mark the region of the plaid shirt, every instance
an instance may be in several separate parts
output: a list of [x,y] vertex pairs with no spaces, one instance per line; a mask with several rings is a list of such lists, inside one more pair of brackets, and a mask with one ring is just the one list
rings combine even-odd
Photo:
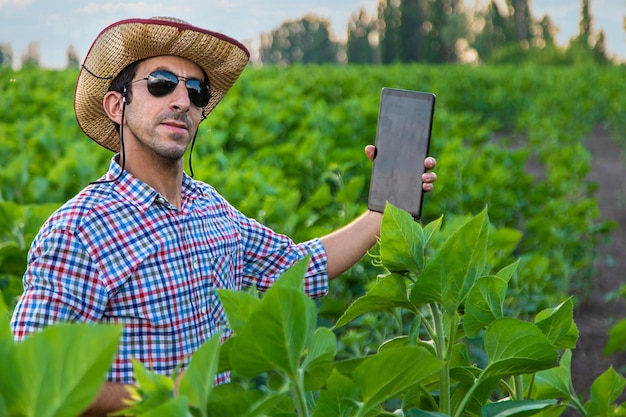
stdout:
[[[287,237],[276,233],[240,213],[210,186],[184,175],[182,187],[182,207],[179,211],[152,188],[125,172],[117,182],[90,185],[56,212],[43,226],[30,249],[27,269],[24,276],[24,292],[15,309],[11,323],[14,336],[18,340],[39,329],[57,322],[82,322],[125,323],[117,355],[108,376],[109,382],[134,383],[131,358],[136,358],[153,371],[169,376],[179,364],[186,365],[192,353],[220,328],[226,336],[230,333],[223,308],[215,290],[225,288],[238,290],[253,285],[262,291],[268,289],[281,273],[308,254],[312,256],[304,288],[311,297],[323,296],[328,290],[326,255],[321,242],[317,239],[297,245]],[[121,169],[113,160],[107,178],[115,178]],[[219,375],[217,383],[227,381],[228,375]]]

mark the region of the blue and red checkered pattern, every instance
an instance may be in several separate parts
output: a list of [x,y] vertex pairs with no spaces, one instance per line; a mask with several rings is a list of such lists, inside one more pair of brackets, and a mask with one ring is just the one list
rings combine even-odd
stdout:
[[[117,182],[92,184],[54,213],[42,227],[29,252],[28,267],[24,277],[25,290],[15,309],[11,323],[15,339],[20,340],[43,327],[60,322],[124,323],[124,331],[108,380],[123,383],[134,383],[131,358],[135,358],[156,372],[170,376],[178,365],[186,365],[192,354],[220,328],[227,338],[230,332],[223,308],[215,290],[225,288],[238,290],[252,285],[262,291],[268,289],[281,273],[308,254],[312,255],[304,288],[311,297],[323,296],[328,290],[326,254],[319,239],[299,244],[245,216],[233,207],[209,185],[183,176],[182,206],[179,211],[152,188],[125,172]],[[113,160],[106,178],[114,178],[121,172],[120,166]],[[220,375],[217,382],[223,382],[229,377]]]

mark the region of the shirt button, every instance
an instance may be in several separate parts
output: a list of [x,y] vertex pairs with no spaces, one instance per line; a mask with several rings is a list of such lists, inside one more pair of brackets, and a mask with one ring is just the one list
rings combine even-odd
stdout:
[[209,309],[205,306],[202,306],[201,309],[201,313],[203,314],[207,314],[208,310]]
[[197,261],[194,261],[193,264],[193,269],[198,269],[199,265]]

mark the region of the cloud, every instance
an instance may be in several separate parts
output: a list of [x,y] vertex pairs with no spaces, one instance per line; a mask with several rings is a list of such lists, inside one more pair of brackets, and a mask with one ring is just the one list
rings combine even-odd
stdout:
[[0,8],[7,6],[12,6],[20,8],[26,7],[30,6],[33,2],[33,0],[0,0]]
[[135,3],[90,3],[82,7],[75,10],[74,13],[81,15],[93,15],[117,13],[131,13],[136,14],[145,10],[149,6],[144,2],[137,2]]

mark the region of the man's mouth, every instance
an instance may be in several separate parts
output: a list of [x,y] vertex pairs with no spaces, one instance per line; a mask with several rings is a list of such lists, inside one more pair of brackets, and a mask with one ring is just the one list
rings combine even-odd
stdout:
[[170,126],[175,128],[188,130],[188,125],[182,122],[174,121],[169,120],[171,121],[165,121],[161,123],[167,126]]

